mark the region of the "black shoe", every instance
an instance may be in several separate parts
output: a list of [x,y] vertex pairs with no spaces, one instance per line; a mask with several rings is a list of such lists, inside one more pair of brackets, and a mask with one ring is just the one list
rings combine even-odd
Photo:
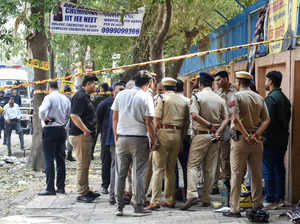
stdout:
[[89,197],[93,198],[94,199],[95,199],[101,196],[100,194],[95,192],[89,191],[86,195]]
[[61,194],[65,194],[65,189],[57,189],[56,192],[57,193]]
[[12,156],[12,153],[10,152],[8,152],[8,156]]
[[115,198],[110,198],[109,201],[110,205],[115,205],[116,203],[116,202]]
[[211,194],[214,195],[220,194],[218,186],[214,186],[212,190]]
[[55,190],[54,192],[50,191],[46,191],[38,193],[39,196],[49,196],[56,195],[56,194]]
[[79,196],[77,198],[77,202],[84,203],[90,203],[96,199],[92,197],[91,197],[86,194],[87,195]]
[[147,195],[147,197],[152,197],[152,191],[150,191]]
[[6,142],[3,142],[3,145],[6,145]]
[[108,194],[109,193],[107,188],[102,187],[101,192],[101,193],[106,194]]
[[210,207],[211,205],[211,203],[209,203],[203,202],[202,205],[202,207]]
[[153,213],[149,210],[146,210],[142,207],[138,206],[140,207],[135,207],[134,209],[134,213],[145,214]]
[[240,218],[241,217],[241,213],[240,212],[236,213],[229,212],[225,212],[224,214],[223,212],[223,216],[230,217]]
[[72,162],[77,160],[72,156],[72,152],[68,152],[67,157],[66,159]]

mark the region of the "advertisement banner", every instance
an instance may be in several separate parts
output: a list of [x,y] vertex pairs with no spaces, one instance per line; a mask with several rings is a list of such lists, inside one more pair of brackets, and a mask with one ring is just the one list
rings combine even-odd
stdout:
[[82,6],[78,5],[72,3],[60,2],[55,10],[51,13],[50,26],[50,32],[53,33],[71,34],[88,35],[95,35],[118,36],[139,36],[143,20],[144,12],[144,8],[140,8],[137,12],[133,12],[123,15],[123,21],[121,21],[122,17],[121,13],[113,13],[98,11],[93,9],[89,9]]
[[286,38],[286,40],[273,43],[269,44],[269,53],[272,54],[281,52],[286,50],[295,46],[295,38],[290,38],[296,35],[298,20],[298,10],[299,0],[269,0],[269,8],[268,31],[268,39],[273,40],[279,38]]

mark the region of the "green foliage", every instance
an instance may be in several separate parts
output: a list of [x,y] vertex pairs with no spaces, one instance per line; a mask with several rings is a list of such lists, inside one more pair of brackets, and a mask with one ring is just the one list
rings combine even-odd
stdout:
[[[208,22],[216,28],[225,23],[225,20],[215,12],[216,9],[229,19],[241,12],[242,8],[233,0],[172,0],[173,7],[172,24],[165,42],[164,55],[166,57],[178,55],[189,49],[190,45],[195,43],[207,36],[212,30],[206,25],[204,21]],[[120,65],[133,63],[133,50],[137,43],[136,41],[142,41],[138,38],[98,36],[87,36],[71,35],[53,34],[51,38],[51,45],[54,50],[56,69],[59,73],[72,73],[72,63],[93,61],[96,70],[111,67],[113,62],[112,54],[120,54],[119,66]],[[41,19],[43,15],[48,15],[56,7],[59,0],[45,0],[41,1],[31,0],[0,0],[0,46],[1,50],[0,59],[4,57],[8,58],[15,55],[19,52],[26,52],[25,38],[34,33],[42,29]],[[149,8],[165,1],[163,0],[78,0],[77,3],[87,7],[105,11],[116,11],[122,13],[135,10],[142,6]],[[14,37],[13,32],[14,28],[11,21],[19,17],[21,23],[25,24],[26,29],[22,33]],[[29,7],[38,7],[43,6],[42,12],[32,14]],[[256,1],[254,0],[240,0],[246,7]],[[146,35],[151,38],[155,34],[155,30],[147,30]],[[48,34],[48,28],[47,26],[49,17],[46,17],[46,31]],[[3,26],[10,20],[11,27]],[[170,71],[175,64],[168,63]],[[23,11],[25,16],[21,16]]]

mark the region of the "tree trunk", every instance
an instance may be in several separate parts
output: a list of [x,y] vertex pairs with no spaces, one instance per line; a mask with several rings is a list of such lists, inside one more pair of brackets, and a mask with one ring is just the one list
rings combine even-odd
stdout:
[[[83,52],[79,55],[79,61],[81,68],[78,68],[78,73],[82,73],[85,72],[85,64],[87,52],[88,47],[87,44],[84,48]],[[81,87],[82,82],[84,78],[84,76],[79,76],[81,77],[75,77],[74,82],[74,84],[76,89],[80,89]]]
[[[33,126],[33,132],[31,153],[29,158],[28,163],[33,170],[38,171],[44,167],[42,155],[42,129],[40,120],[38,114],[38,110],[44,98],[44,94],[34,94],[34,103]],[[36,32],[27,38],[28,44],[33,56],[33,58],[38,59],[44,61],[48,60],[47,52],[47,48],[48,42],[45,31],[44,22],[44,16],[43,5],[39,4],[38,8],[33,6],[31,10],[32,16],[35,16],[40,19],[40,29],[36,30]],[[49,77],[48,71],[38,69],[34,69],[34,81],[43,80],[50,78]],[[45,84],[41,85],[36,85],[34,89],[37,90],[45,90],[46,85]]]
[[50,55],[50,78],[55,78],[56,76],[55,69],[54,54],[53,48],[50,46],[50,53],[49,51]]
[[[151,35],[150,35],[153,29],[155,20],[157,15],[157,7],[155,4],[151,4],[150,6],[146,8],[145,14],[143,19],[143,23],[141,29],[140,35],[136,39],[136,45],[133,51],[133,63],[138,63],[145,62],[150,60],[150,45]],[[139,71],[145,69],[149,69],[150,66],[147,66],[143,67],[138,67],[126,70],[122,75],[123,80],[126,81],[133,79],[134,75]]]
[[[185,42],[180,52],[180,55],[184,55],[188,53],[193,41],[195,37],[199,34],[200,30],[199,28],[194,28],[190,31],[185,31]],[[184,61],[185,60],[178,60],[174,62],[174,65],[169,73],[169,76],[176,79]]]
[[[154,60],[163,58],[163,51],[164,43],[168,33],[170,27],[171,21],[172,11],[172,7],[171,0],[166,0],[164,4],[160,4],[158,8],[158,16],[156,17],[155,30],[157,30],[157,32],[153,39],[152,38],[150,49],[151,60]],[[164,63],[156,63],[158,64],[153,64],[151,65],[153,72],[157,73],[157,78],[158,80],[162,79],[165,75],[165,67]]]

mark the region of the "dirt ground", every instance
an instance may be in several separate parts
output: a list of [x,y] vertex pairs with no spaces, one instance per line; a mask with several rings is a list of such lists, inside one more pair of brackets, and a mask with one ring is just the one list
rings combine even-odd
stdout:
[[[24,135],[25,147],[25,158],[24,155],[24,151],[20,149],[19,140],[18,135],[14,134],[12,136],[12,157],[7,157],[7,146],[2,144],[3,142],[3,135],[0,141],[0,218],[5,216],[22,214],[23,205],[24,205],[34,197],[40,191],[44,190],[45,184],[45,176],[43,172],[36,172],[31,170],[27,163],[27,157],[29,157],[32,138],[32,135]],[[99,145],[97,145],[95,153],[95,160],[92,161],[90,172],[90,182],[96,182],[94,186],[99,186],[99,188],[94,190],[99,191],[100,189],[101,172],[100,167],[101,166],[100,157]],[[74,180],[76,169],[76,162],[66,161],[66,192],[75,192],[75,184]]]

